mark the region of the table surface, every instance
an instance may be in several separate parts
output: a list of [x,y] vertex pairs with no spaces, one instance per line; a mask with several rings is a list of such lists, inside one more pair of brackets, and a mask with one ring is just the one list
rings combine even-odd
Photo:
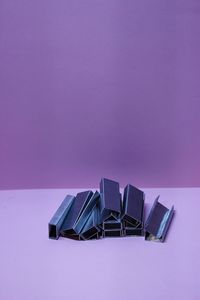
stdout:
[[141,300],[150,299],[154,300],[167,299],[196,300],[200,299],[200,239],[199,235],[200,221],[200,188],[176,189],[144,189],[146,196],[146,207],[149,209],[157,195],[160,195],[160,201],[168,207],[175,206],[175,214],[165,243],[147,242],[141,237],[109,238],[89,241],[78,241],[62,238],[55,240],[48,239],[47,224],[66,194],[75,194],[82,189],[64,189],[24,190],[0,191],[0,198],[0,300],[72,299],[79,300],[85,299],[90,300],[106,299],[113,300],[134,299]]

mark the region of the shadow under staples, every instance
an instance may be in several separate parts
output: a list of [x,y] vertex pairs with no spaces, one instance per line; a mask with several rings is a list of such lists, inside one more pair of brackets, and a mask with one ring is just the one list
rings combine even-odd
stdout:
[[155,200],[145,224],[145,239],[147,240],[160,242],[164,242],[165,238],[173,217],[174,213],[174,207],[173,205],[171,209],[169,209],[163,205],[159,202],[158,203],[159,195]]
[[60,230],[60,232],[61,236],[66,237],[70,236],[71,235],[77,235],[78,233],[76,229],[79,219],[80,218],[82,213],[87,205],[89,201],[92,197],[93,196],[93,192],[91,191],[85,191],[77,194],[72,205],[68,214],[64,221]]
[[60,230],[65,219],[70,209],[74,202],[75,197],[70,195],[67,195],[55,213],[51,219],[48,225],[49,237],[49,238],[53,239],[57,239],[59,238]]
[[125,187],[124,191],[122,209],[121,218],[123,222],[124,235],[143,235],[144,223],[144,192],[133,186],[129,184]]

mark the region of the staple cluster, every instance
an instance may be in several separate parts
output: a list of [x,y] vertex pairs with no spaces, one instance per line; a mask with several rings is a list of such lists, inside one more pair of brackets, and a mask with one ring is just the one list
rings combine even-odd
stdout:
[[67,195],[48,224],[49,238],[54,239],[58,239],[60,236],[77,240],[81,240],[100,239],[106,237],[142,236],[145,236],[145,240],[150,240],[163,242],[165,238],[174,213],[174,206],[170,209],[167,208],[159,202],[157,197],[151,209],[148,218],[144,224],[144,192],[130,184],[125,187],[123,193],[123,198],[120,192],[119,183],[110,179],[102,178],[100,182],[100,191],[92,192],[91,190],[80,192],[75,196]]

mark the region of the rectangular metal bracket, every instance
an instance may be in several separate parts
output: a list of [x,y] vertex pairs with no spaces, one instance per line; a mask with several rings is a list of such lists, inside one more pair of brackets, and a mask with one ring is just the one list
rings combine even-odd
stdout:
[[77,194],[69,212],[62,225],[60,232],[61,236],[65,237],[69,237],[71,235],[77,235],[79,231],[79,230],[76,229],[79,228],[79,218],[81,217],[82,213],[86,207],[89,201],[93,195],[93,192],[91,191],[85,191]]
[[123,231],[121,230],[104,230],[103,233],[103,237],[122,237],[123,235]]
[[86,222],[80,233],[80,235],[81,239],[86,240],[90,239],[99,238],[100,236],[101,230],[98,225],[99,225],[99,223],[100,217],[99,219],[100,213],[99,208],[97,204],[90,213],[89,216],[89,217]]
[[121,212],[121,208],[122,204],[120,191],[119,187],[119,183],[115,181],[104,178],[102,178],[100,184],[100,192],[101,200],[100,209],[101,213],[102,223],[105,221],[109,221],[118,220],[120,216]]
[[168,230],[174,214],[174,207],[173,205],[171,209],[169,209],[163,205],[159,202],[158,203],[159,195],[155,200],[145,224],[145,240],[164,242]]
[[133,186],[129,184],[124,189],[123,201],[121,217],[123,221],[124,235],[143,235],[143,230],[144,224],[143,220],[144,210],[144,192]]
[[65,218],[67,215],[74,201],[75,197],[70,195],[67,195],[55,213],[51,219],[48,225],[49,237],[51,239],[58,239],[60,230]]

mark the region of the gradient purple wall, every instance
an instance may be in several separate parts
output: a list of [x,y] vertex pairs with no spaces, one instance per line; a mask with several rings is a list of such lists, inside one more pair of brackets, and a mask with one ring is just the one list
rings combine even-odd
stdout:
[[141,1],[131,0],[122,1],[112,0],[57,1],[49,0],[0,0],[0,185],[1,189],[18,188],[97,186],[101,176],[105,176],[120,180],[122,186],[128,181],[140,186],[200,186],[200,16],[200,4],[199,0],[175,1],[145,0]]

